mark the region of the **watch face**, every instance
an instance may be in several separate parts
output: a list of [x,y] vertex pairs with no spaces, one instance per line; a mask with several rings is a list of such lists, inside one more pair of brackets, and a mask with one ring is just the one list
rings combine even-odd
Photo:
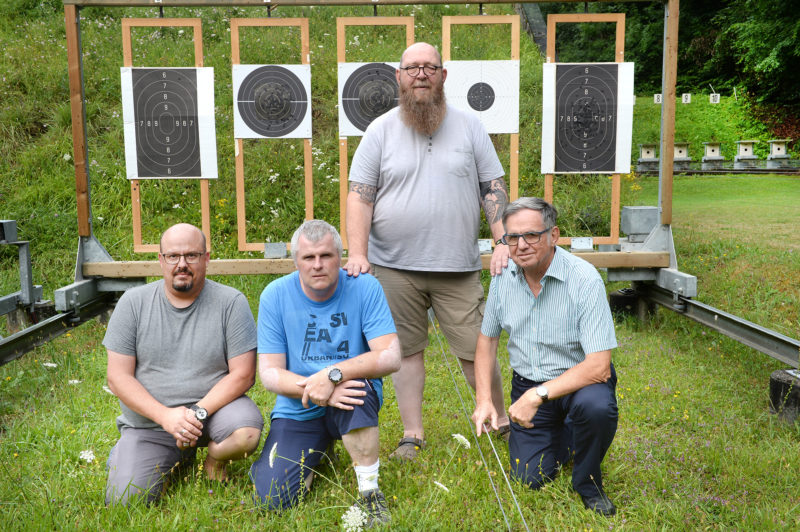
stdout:
[[342,373],[340,369],[334,367],[329,371],[328,376],[331,381],[336,384],[338,384],[342,379]]
[[545,387],[541,386],[540,386],[536,388],[536,392],[539,397],[546,401],[548,398],[548,391]]
[[195,405],[192,409],[194,412],[196,419],[200,420],[201,421],[207,418],[208,414],[206,410],[203,408]]

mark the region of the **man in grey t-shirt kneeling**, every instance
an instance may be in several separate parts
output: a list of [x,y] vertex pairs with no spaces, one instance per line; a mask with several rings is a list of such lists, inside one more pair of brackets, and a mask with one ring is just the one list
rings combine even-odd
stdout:
[[116,420],[121,436],[109,455],[106,504],[127,504],[130,498],[141,494],[149,504],[160,496],[166,478],[178,468],[193,463],[198,445],[209,447],[204,469],[212,480],[226,480],[226,462],[242,458],[253,452],[259,443],[263,419],[258,407],[245,394],[255,381],[257,335],[253,316],[245,296],[238,291],[205,278],[209,258],[204,234],[191,224],[178,224],[165,231],[161,238],[159,260],[164,279],[126,291],[120,299],[109,322],[103,343],[108,353],[107,379],[110,388],[119,399],[122,413]]

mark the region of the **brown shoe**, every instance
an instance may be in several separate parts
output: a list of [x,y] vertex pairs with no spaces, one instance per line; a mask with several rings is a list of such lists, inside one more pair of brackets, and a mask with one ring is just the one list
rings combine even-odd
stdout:
[[424,448],[425,444],[423,440],[413,437],[403,437],[400,441],[395,451],[390,454],[390,458],[401,461],[414,461],[419,451]]

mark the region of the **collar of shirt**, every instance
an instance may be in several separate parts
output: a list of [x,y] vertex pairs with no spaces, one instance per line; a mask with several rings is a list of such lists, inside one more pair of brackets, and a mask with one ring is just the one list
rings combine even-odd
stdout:
[[[562,282],[566,279],[567,273],[567,265],[564,254],[568,253],[556,245],[553,259],[541,281],[542,286],[544,286],[549,276]],[[511,274],[521,283],[526,283],[525,277],[522,269],[517,266],[512,259],[508,268]]]

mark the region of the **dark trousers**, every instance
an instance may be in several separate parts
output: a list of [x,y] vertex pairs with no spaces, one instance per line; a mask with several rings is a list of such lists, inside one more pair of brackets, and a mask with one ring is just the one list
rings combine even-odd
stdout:
[[[612,363],[611,377],[607,382],[589,385],[566,396],[550,400],[539,408],[533,419],[533,428],[526,429],[512,422],[509,446],[512,474],[535,490],[554,478],[562,464],[574,457],[572,484],[575,491],[584,496],[593,496],[602,490],[601,463],[615,435],[618,419],[618,411],[615,393],[617,377]],[[513,372],[511,398],[513,403],[528,390],[542,384],[525,378]]]

